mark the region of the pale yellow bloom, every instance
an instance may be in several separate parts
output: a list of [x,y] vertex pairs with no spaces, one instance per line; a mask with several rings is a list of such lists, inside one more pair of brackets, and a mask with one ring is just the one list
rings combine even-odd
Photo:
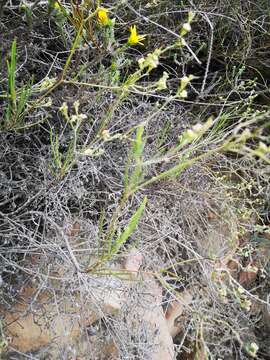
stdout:
[[144,38],[145,40],[146,35],[138,35],[136,25],[134,25],[130,27],[130,35],[128,39],[128,44],[131,45],[138,45],[136,44],[144,45],[143,42]]
[[186,90],[183,90],[179,92],[179,96],[182,98],[187,98],[188,96],[188,94]]
[[161,78],[160,78],[156,84],[157,88],[157,90],[163,90],[167,89],[167,79],[169,78],[169,74],[167,72],[163,72],[163,74]]
[[188,22],[189,24],[192,23],[192,22],[196,15],[194,12],[190,11],[188,14]]
[[103,25],[105,26],[109,24],[109,21],[108,10],[104,8],[100,8],[97,13],[97,17],[99,22]]
[[146,68],[150,71],[155,68],[159,65],[159,56],[161,52],[161,49],[155,49],[153,53],[148,54],[146,58],[140,58],[138,61],[140,69],[142,70]]

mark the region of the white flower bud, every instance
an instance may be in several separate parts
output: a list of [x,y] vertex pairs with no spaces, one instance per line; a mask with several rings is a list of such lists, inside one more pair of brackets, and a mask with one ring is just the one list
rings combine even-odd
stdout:
[[184,36],[191,31],[191,27],[190,23],[184,23],[181,30],[180,35],[183,36]]

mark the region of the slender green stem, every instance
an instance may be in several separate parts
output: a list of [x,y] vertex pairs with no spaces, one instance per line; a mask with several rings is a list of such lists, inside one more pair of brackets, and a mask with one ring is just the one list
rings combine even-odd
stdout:
[[188,167],[189,167],[198,161],[206,158],[212,155],[221,151],[227,147],[229,142],[226,142],[226,143],[217,148],[214,149],[200,155],[194,158],[184,161],[183,161],[169,169],[169,170],[163,172],[145,181],[139,185],[138,186],[133,192],[137,191],[138,189],[142,189],[154,183],[169,177],[173,176],[177,176]]
[[83,21],[80,25],[79,30],[78,30],[74,41],[68,57],[65,64],[63,69],[62,71],[61,78],[60,76],[61,81],[63,81],[66,75],[67,71],[69,67],[74,54],[77,48],[81,38],[82,32],[84,26],[84,22]]

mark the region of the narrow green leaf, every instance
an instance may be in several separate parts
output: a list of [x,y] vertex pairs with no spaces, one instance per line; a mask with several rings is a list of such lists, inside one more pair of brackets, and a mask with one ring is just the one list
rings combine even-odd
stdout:
[[19,121],[22,117],[24,111],[26,107],[27,102],[31,94],[32,82],[33,81],[30,81],[22,88],[17,107],[16,120]]
[[8,78],[9,94],[11,98],[11,100],[14,106],[16,103],[16,93],[15,82],[16,62],[16,39],[14,39],[12,43],[11,51],[11,55],[10,62],[8,62]]
[[132,235],[135,230],[142,215],[146,204],[147,202],[147,197],[145,197],[142,202],[138,209],[136,211],[131,218],[126,228],[125,229],[115,241],[111,251],[111,255],[116,254],[120,249],[126,242],[131,235]]
[[135,167],[130,180],[130,188],[133,189],[137,186],[141,177],[142,171],[142,157],[144,146],[143,135],[144,129],[144,125],[139,125],[137,129],[136,138],[133,145],[132,154],[135,163]]

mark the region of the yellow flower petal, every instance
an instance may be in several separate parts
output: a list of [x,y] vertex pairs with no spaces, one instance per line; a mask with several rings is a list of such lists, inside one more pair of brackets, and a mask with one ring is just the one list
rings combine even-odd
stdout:
[[128,44],[132,46],[135,45],[139,44],[144,45],[143,42],[146,36],[144,35],[139,35],[137,32],[137,30],[136,25],[134,25],[130,27],[130,35],[128,39]]
[[109,24],[108,10],[104,8],[100,8],[97,13],[97,17],[99,22],[103,25],[105,26]]

